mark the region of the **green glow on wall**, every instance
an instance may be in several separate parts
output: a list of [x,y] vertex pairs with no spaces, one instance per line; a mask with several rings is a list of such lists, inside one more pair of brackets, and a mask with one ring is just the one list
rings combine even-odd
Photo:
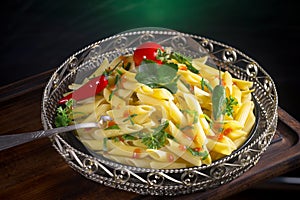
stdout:
[[[139,27],[152,26],[156,26],[184,30],[199,29],[199,27],[203,27],[207,26],[209,28],[217,17],[216,13],[212,12],[219,3],[219,1],[190,0],[183,1],[185,0],[139,0],[141,1],[133,0],[129,0],[127,1],[105,1],[106,10],[104,10],[106,15],[110,12],[109,16],[108,21],[113,21],[117,24],[119,28],[125,29],[129,29]],[[104,13],[99,12],[99,18],[101,18]],[[98,9],[101,9],[102,3],[98,5]]]
[[[273,12],[268,11],[269,3],[258,0],[188,0],[108,0],[93,0],[82,3],[65,4],[67,8],[61,9],[59,13],[56,7],[45,4],[37,9],[46,10],[46,15],[57,21],[58,25],[61,19],[65,19],[67,25],[69,29],[78,31],[87,32],[91,34],[99,34],[101,37],[110,35],[130,29],[142,27],[160,27],[167,28],[189,33],[212,36],[219,34],[237,34],[246,30],[259,29],[264,30],[264,23],[259,23],[259,28],[255,21],[264,21],[269,24],[278,16],[271,16],[277,13],[273,11],[277,9],[279,14],[282,6],[279,2],[272,5]],[[237,32],[232,33],[233,27]],[[94,33],[89,32],[93,29]],[[80,24],[76,23],[80,20]]]

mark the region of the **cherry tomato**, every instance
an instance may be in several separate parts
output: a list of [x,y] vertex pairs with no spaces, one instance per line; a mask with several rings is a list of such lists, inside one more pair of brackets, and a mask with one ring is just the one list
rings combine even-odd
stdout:
[[139,66],[144,59],[151,60],[159,64],[162,64],[162,61],[157,59],[156,58],[157,50],[159,49],[162,51],[164,51],[162,46],[161,45],[154,42],[146,42],[138,46],[134,52],[133,57],[134,63],[135,61],[135,66]]

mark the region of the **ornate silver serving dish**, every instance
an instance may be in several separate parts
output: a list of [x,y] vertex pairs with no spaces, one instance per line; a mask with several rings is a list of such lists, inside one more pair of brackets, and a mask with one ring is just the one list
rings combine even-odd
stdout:
[[[45,88],[43,97],[42,110],[41,115],[44,129],[50,129],[54,127],[54,119],[57,107],[57,103],[62,94],[68,90],[67,86],[74,80],[77,74],[91,71],[97,68],[102,62],[104,58],[111,60],[125,53],[132,53],[137,46],[142,43],[148,41],[153,41],[158,42],[166,46],[170,46],[176,50],[193,57],[205,53],[210,55],[214,62],[218,64],[222,70],[227,70],[236,77],[245,80],[249,80],[254,82],[253,88],[255,89],[253,95],[256,107],[256,113],[257,121],[255,127],[246,143],[241,147],[230,155],[216,161],[211,164],[197,167],[173,169],[154,169],[134,167],[114,162],[104,158],[94,156],[87,151],[84,146],[69,133],[57,134],[51,138],[54,147],[65,160],[69,166],[87,178],[104,185],[111,187],[146,195],[175,195],[191,193],[197,191],[207,190],[227,183],[237,178],[256,164],[259,160],[262,154],[268,147],[275,133],[277,124],[277,107],[278,99],[275,86],[273,80],[261,66],[255,61],[243,53],[236,49],[227,45],[200,36],[188,34],[166,29],[156,28],[142,28],[124,32],[99,41],[84,48],[68,58],[53,74]],[[190,51],[190,38],[199,45],[199,52],[195,52],[195,47]]]

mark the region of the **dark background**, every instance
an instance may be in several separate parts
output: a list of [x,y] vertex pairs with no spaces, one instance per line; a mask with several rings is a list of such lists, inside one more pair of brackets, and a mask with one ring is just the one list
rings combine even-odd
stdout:
[[[300,122],[299,99],[299,72],[300,64],[298,43],[300,39],[300,8],[299,3],[287,0],[271,0],[267,1],[257,0],[131,0],[124,1],[114,0],[67,1],[39,0],[11,0],[1,2],[0,18],[1,22],[0,57],[0,87],[44,71],[57,68],[71,55],[90,44],[109,36],[133,28],[154,26],[167,28],[202,36],[218,41],[238,49],[259,63],[273,79],[276,85],[279,98],[279,105]],[[256,197],[256,190],[246,190],[243,196]],[[272,194],[277,195],[271,190],[267,195]],[[295,172],[299,178],[299,173]]]
[[125,1],[111,0],[71,1],[29,0],[25,1],[16,0],[1,3],[1,11],[0,15],[1,23],[0,64],[1,68],[0,79],[0,87],[29,76],[57,67],[75,52],[92,43],[111,35],[130,29],[141,27],[154,26],[168,28],[213,39],[229,45],[243,52],[258,62],[271,76],[275,82],[279,98],[279,105],[297,119],[300,120],[298,104],[299,100],[299,54],[296,43],[300,40],[300,19],[299,6],[291,1],[272,0],[268,1],[254,0],[228,0],[224,1],[218,0],[207,1],[203,0],[164,0],[131,0]]

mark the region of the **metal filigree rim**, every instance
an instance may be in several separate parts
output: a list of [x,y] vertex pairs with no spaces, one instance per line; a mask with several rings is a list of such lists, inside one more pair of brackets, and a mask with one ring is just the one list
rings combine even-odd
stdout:
[[[237,76],[254,81],[257,92],[254,93],[254,97],[259,105],[262,118],[259,123],[263,124],[263,129],[259,128],[254,138],[250,140],[248,144],[241,149],[222,159],[215,161],[211,165],[179,169],[173,169],[169,170],[163,169],[158,170],[134,167],[113,163],[95,158],[80,151],[66,141],[59,135],[53,136],[51,139],[55,148],[71,167],[86,177],[99,183],[112,187],[135,192],[142,194],[163,195],[171,195],[184,194],[219,186],[228,182],[239,176],[256,164],[262,154],[269,145],[275,133],[277,124],[277,113],[278,99],[275,85],[272,79],[262,67],[254,60],[238,50],[232,47],[210,39],[195,35],[184,33],[179,33],[185,37],[191,37],[199,43],[221,64]],[[76,68],[86,61],[86,59],[91,51],[96,55],[97,51],[103,50],[102,44],[109,42],[113,42],[113,47],[124,52],[132,51],[135,47],[127,47],[128,43],[122,44],[122,41],[127,42],[127,37],[136,37],[141,36],[139,42],[156,37],[161,35],[169,37],[177,36],[178,32],[166,29],[154,28],[142,28],[138,30],[129,31],[106,38],[88,46],[77,52],[64,62],[52,75],[44,90],[41,116],[43,125],[45,129],[52,128],[51,119],[48,118],[50,112],[54,111],[48,108],[55,106],[52,99],[58,98],[63,82],[71,78]],[[92,59],[96,59],[95,55]]]

